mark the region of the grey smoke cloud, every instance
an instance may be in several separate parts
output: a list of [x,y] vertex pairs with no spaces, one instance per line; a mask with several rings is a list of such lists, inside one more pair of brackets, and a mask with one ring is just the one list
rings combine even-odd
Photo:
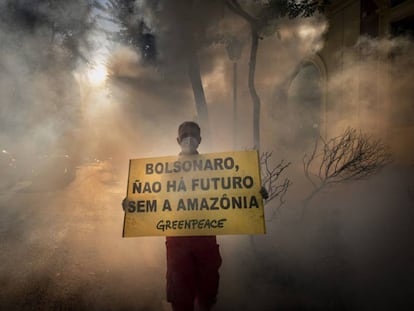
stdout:
[[[148,26],[156,33],[161,62],[158,67],[142,66],[139,54],[125,46],[114,52],[107,61],[112,78],[104,88],[89,88],[84,77],[75,77],[61,65],[67,51],[58,47],[51,50],[52,58],[41,56],[46,39],[41,29],[29,34],[26,30],[7,31],[2,24],[0,36],[2,42],[0,59],[1,129],[1,143],[16,154],[31,156],[39,150],[69,149],[70,153],[104,160],[111,156],[112,161],[79,163],[74,182],[56,191],[34,191],[19,185],[0,193],[1,220],[0,224],[1,254],[0,282],[5,290],[0,295],[0,305],[10,310],[55,309],[161,310],[168,307],[165,301],[165,240],[157,238],[121,239],[122,217],[120,202],[125,193],[128,158],[176,154],[178,150],[175,140],[177,125],[185,119],[191,119],[196,115],[191,88],[184,67],[188,30],[195,24],[199,34],[194,44],[198,48],[203,81],[209,109],[212,151],[232,150],[231,91],[233,67],[223,44],[212,44],[225,28],[225,36],[237,35],[246,40],[239,64],[239,92],[238,149],[251,146],[251,106],[247,86],[248,55],[249,45],[246,26],[216,2],[199,2],[193,9],[194,19],[187,19],[185,2],[176,5],[168,1],[159,13],[148,6],[137,11],[137,19],[144,15]],[[315,308],[334,307],[330,303],[342,301],[350,308],[380,307],[394,300],[404,306],[411,284],[409,262],[412,257],[411,244],[412,167],[393,166],[370,180],[329,189],[314,200],[307,217],[302,223],[298,219],[302,202],[311,187],[304,180],[300,165],[302,153],[288,148],[292,125],[283,123],[284,115],[280,115],[275,91],[305,58],[321,50],[327,23],[322,17],[305,20],[282,20],[279,25],[281,38],[267,37],[260,42],[256,83],[262,100],[262,129],[264,149],[273,150],[277,161],[281,157],[295,161],[287,173],[293,182],[285,204],[275,219],[267,223],[268,233],[264,236],[219,236],[223,261],[217,310],[272,310],[276,307],[287,308],[308,306]],[[392,77],[399,77],[395,89],[386,91],[390,97],[408,105],[411,92],[412,71],[402,69],[411,66],[410,54],[412,42],[405,40],[361,40],[355,49],[367,48],[362,69],[354,49],[344,51],[349,70],[334,73],[328,85],[331,98],[329,115],[340,127],[354,123],[354,98],[342,98],[344,94],[355,94],[352,82],[357,72],[360,80],[368,89],[376,72],[372,71],[378,58]],[[366,114],[362,117],[367,126],[376,120],[369,105],[377,100],[366,91]],[[266,207],[266,215],[272,215],[276,202]],[[397,58],[387,57],[390,53],[400,53]],[[47,69],[33,71],[39,65]],[[280,136],[289,138],[281,144]]]
[[[233,65],[226,52],[226,40],[236,38],[242,42],[243,50],[238,68],[239,72],[238,90],[239,96],[238,123],[239,139],[238,148],[244,148],[251,145],[251,127],[242,125],[251,123],[251,107],[247,84],[249,49],[249,28],[245,22],[226,9],[220,1],[210,3],[194,2],[190,9],[185,1],[179,3],[159,2],[155,5],[138,2],[137,13],[145,21],[149,29],[155,34],[159,55],[156,72],[150,72],[150,84],[142,85],[142,80],[137,75],[148,77],[148,69],[137,69],[134,74],[130,69],[140,60],[130,62],[130,58],[119,55],[112,62],[111,71],[120,77],[127,76],[135,76],[134,86],[140,88],[140,92],[146,92],[165,94],[164,98],[169,99],[164,109],[175,108],[185,105],[191,109],[191,114],[187,114],[191,119],[194,115],[193,98],[187,74],[187,56],[193,48],[197,50],[210,117],[210,127],[212,144],[211,148],[219,150],[231,148],[231,126],[227,126],[232,122],[231,111],[232,68]],[[318,17],[299,22],[295,20],[282,19],[277,26],[281,39],[274,36],[265,37],[260,43],[256,83],[259,93],[262,97],[264,109],[272,105],[273,88],[277,85],[283,83],[305,57],[319,51],[322,46],[322,36],[327,26],[322,17]],[[175,96],[168,96],[168,89],[180,90],[183,94],[179,101],[174,101]],[[219,135],[227,139],[214,140]],[[162,93],[157,91],[165,85]]]

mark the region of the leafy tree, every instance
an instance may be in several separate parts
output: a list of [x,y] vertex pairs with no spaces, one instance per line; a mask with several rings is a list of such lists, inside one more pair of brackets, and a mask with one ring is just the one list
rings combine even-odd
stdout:
[[[56,136],[63,143],[62,136],[70,135],[76,126],[79,119],[80,105],[80,93],[79,86],[71,73],[80,59],[87,61],[85,54],[89,46],[87,36],[94,23],[91,17],[92,1],[76,0],[71,1],[57,0],[1,0],[0,5],[0,68],[8,74],[0,77],[0,87],[2,94],[4,111],[8,112],[1,116],[1,127],[3,135],[14,144],[18,144],[20,139],[24,139],[28,131],[34,132],[39,128],[39,138],[35,140],[37,148],[42,148],[42,140],[45,148]],[[41,128],[47,126],[56,135],[48,135],[40,134]],[[18,114],[18,118],[10,117]]]
[[[194,0],[184,0],[182,1],[145,1],[143,2],[148,14],[161,15],[175,15],[174,22],[178,24],[184,20],[188,27],[180,26],[169,35],[176,40],[174,44],[177,50],[174,55],[169,56],[169,59],[181,65],[181,69],[186,73],[191,83],[192,87],[199,121],[207,133],[208,114],[205,95],[201,77],[199,60],[197,54],[202,42],[199,38],[205,30],[204,24],[205,20],[196,18],[194,13],[196,9],[193,4]],[[158,44],[160,33],[153,33],[146,23],[142,14],[139,10],[138,2],[134,0],[110,0],[104,5],[98,3],[94,6],[101,12],[97,17],[114,23],[120,29],[115,32],[108,35],[113,39],[130,46],[139,52],[142,57],[142,65],[153,65],[158,67],[162,67],[166,65],[163,59],[158,58],[159,54],[167,55],[175,53],[171,51],[159,51]],[[211,6],[211,2],[200,3],[199,6]],[[169,30],[163,30],[167,32],[175,25],[170,25]],[[198,9],[199,14],[202,9]]]
[[113,32],[101,28],[111,39],[133,47],[140,51],[145,61],[149,59],[154,59],[156,55],[155,38],[149,31],[150,31],[142,19],[138,18],[137,17],[136,7],[137,3],[135,0],[110,0],[103,4],[97,1],[94,5],[95,9],[98,11],[97,18],[103,20],[108,21],[117,27],[117,31]]
[[255,76],[257,57],[257,53],[259,46],[259,42],[264,36],[273,35],[277,30],[277,20],[283,17],[287,16],[291,18],[312,16],[317,11],[322,12],[330,2],[327,0],[303,0],[299,1],[291,0],[277,0],[248,2],[235,0],[225,0],[227,7],[233,12],[245,20],[250,25],[251,41],[249,63],[249,69],[248,84],[253,106],[253,135],[255,148],[260,149],[260,115],[261,101],[255,87]]
[[32,50],[30,51],[37,59],[37,63],[47,64],[54,60],[54,57],[58,49],[61,49],[65,59],[64,65],[73,66],[78,58],[87,59],[82,52],[82,47],[88,46],[86,38],[86,34],[92,27],[93,21],[90,17],[92,6],[92,0],[83,1],[79,0],[70,1],[58,0],[53,1],[49,0],[6,0],[0,3],[0,23],[3,30],[16,36],[9,36],[8,46],[18,48],[21,44],[22,38],[15,38],[20,35],[24,36],[41,34],[49,39],[46,41],[42,41],[43,45],[31,44]]
[[[162,14],[162,10],[167,11],[176,17],[175,22],[180,25],[181,20],[186,20],[186,27],[180,27],[181,41],[185,43],[180,46],[182,55],[192,87],[199,119],[203,127],[207,128],[206,124],[208,117],[206,101],[200,71],[198,52],[205,44],[210,44],[218,40],[205,40],[206,25],[213,23],[205,17],[201,18],[199,12],[206,8],[216,7],[222,9],[226,7],[242,18],[249,24],[251,32],[251,42],[249,68],[248,84],[253,106],[253,129],[254,145],[256,149],[260,149],[260,111],[261,101],[255,87],[255,76],[257,53],[260,41],[265,36],[277,34],[277,20],[286,16],[290,18],[311,16],[317,11],[321,12],[328,5],[328,0],[305,0],[299,1],[287,0],[254,1],[220,0],[206,2],[191,0],[182,1],[145,1],[145,9],[155,14]],[[105,5],[97,4],[98,9],[105,14],[101,17],[118,25],[120,29],[117,34],[117,39],[132,46],[141,51],[141,55],[145,55],[144,47],[150,47],[154,52],[151,60],[154,65],[157,52],[155,45],[158,34],[150,34],[143,18],[137,18],[139,14],[136,0],[108,0]],[[218,19],[223,18],[212,15],[212,19]],[[167,54],[171,51],[161,51]],[[219,40],[222,44],[225,40]]]

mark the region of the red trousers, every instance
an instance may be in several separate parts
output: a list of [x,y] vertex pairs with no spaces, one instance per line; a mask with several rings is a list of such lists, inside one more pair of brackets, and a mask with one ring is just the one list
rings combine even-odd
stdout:
[[198,236],[196,237],[166,237],[167,259],[167,299],[172,305],[174,311],[193,311],[195,302],[198,304],[201,310],[210,310],[215,303],[218,291],[219,277],[218,270],[222,262],[215,236]]

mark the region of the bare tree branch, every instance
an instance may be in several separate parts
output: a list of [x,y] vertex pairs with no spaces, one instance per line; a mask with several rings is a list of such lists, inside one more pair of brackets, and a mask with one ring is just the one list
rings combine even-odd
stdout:
[[241,7],[241,5],[236,1],[238,0],[225,0],[225,3],[228,7],[231,10],[235,13],[239,15],[243,18],[250,23],[251,26],[257,30],[257,26],[258,20],[252,16],[245,10]]
[[[309,156],[306,153],[303,158],[303,167],[305,176],[313,186],[313,190],[304,201],[303,213],[312,198],[329,185],[354,181],[364,179],[378,172],[391,161],[391,155],[382,141],[357,131],[356,129],[348,128],[343,134],[326,141],[322,138],[318,139],[312,152]],[[317,176],[317,182],[311,175]],[[318,147],[321,141],[322,146]],[[317,168],[312,171],[312,167]],[[316,174],[311,172],[316,170]]]
[[271,221],[280,208],[285,202],[284,198],[289,187],[293,183],[286,177],[282,182],[280,179],[283,172],[290,166],[291,162],[280,161],[277,165],[273,166],[270,162],[272,158],[272,152],[263,152],[260,157],[260,161],[262,173],[262,186],[267,189],[268,194],[268,198],[265,203],[266,204],[279,197],[279,204],[269,220]]

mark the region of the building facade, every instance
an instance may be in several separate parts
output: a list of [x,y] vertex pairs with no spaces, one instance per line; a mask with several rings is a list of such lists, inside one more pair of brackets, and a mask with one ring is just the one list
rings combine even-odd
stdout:
[[[413,47],[414,37],[414,0],[333,0],[327,12],[328,29],[325,35],[325,44],[322,50],[305,61],[292,80],[289,91],[293,96],[289,96],[288,105],[306,102],[311,108],[301,123],[302,130],[315,135],[330,137],[347,127],[354,127],[369,133],[377,134],[389,143],[398,159],[405,161],[414,161],[414,53]],[[308,85],[311,80],[317,81],[319,90],[310,92],[308,88],[301,87],[301,85]],[[304,96],[309,100],[300,100]]]

